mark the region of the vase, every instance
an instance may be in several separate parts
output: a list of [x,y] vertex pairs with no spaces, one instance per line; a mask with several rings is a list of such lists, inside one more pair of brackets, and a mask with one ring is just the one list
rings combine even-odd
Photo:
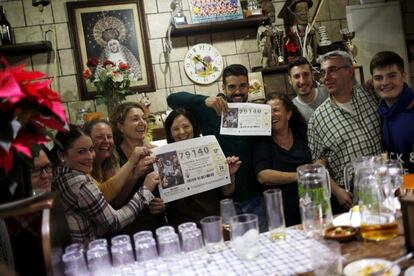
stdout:
[[109,95],[106,96],[106,100],[108,115],[109,118],[111,115],[119,104],[120,104],[120,100],[118,92],[115,88],[112,88],[111,94],[110,92]]

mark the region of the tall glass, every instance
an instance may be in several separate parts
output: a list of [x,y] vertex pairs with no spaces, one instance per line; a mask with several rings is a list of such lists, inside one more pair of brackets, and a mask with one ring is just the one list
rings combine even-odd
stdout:
[[250,260],[254,258],[258,255],[260,250],[259,243],[259,236],[258,219],[257,215],[253,214],[243,214],[232,217],[231,222],[231,233],[232,245],[235,249],[235,253],[241,258]]
[[222,199],[220,202],[220,213],[222,218],[223,226],[223,237],[225,241],[230,240],[230,222],[232,217],[236,215],[236,212],[233,200],[228,198],[226,199]]
[[208,253],[214,253],[223,250],[225,246],[223,238],[222,223],[222,218],[219,216],[209,216],[199,220],[202,227],[202,231],[205,245]]
[[270,237],[271,240],[285,239],[286,235],[285,230],[285,221],[283,204],[282,191],[279,189],[268,189],[263,193],[264,197],[265,205]]

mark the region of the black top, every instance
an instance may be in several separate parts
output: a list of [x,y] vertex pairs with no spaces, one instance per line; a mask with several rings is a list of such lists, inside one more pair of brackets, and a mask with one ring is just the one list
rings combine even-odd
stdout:
[[[308,146],[306,135],[304,130],[292,130],[294,141],[293,146],[288,151],[275,144],[272,137],[264,137],[259,140],[255,147],[255,150],[253,158],[254,169],[256,174],[265,169],[272,169],[285,172],[295,172],[298,166],[312,162],[311,155]],[[285,185],[271,185],[262,186],[266,189],[273,188],[278,188],[282,190],[283,201],[286,226],[296,225],[301,223],[299,208],[298,186],[296,181]]]

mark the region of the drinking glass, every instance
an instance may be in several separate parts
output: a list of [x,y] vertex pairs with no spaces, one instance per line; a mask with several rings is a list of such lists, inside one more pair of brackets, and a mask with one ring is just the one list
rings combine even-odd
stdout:
[[130,239],[129,235],[120,235],[113,237],[111,240],[111,245],[116,245],[124,243],[129,243],[129,244],[131,243],[131,239]]
[[318,238],[321,236],[323,228],[322,205],[313,202],[309,202],[311,203],[300,205],[300,207],[303,230],[304,230],[307,237],[311,237]]
[[251,214],[243,214],[231,217],[231,235],[232,245],[235,250],[236,255],[237,255],[241,258],[250,260],[256,257],[260,251],[259,246],[259,236],[258,219],[257,215]]
[[273,240],[285,239],[286,236],[285,231],[285,222],[283,204],[282,191],[279,189],[269,189],[263,192],[265,204],[268,223],[270,239]]
[[180,253],[180,244],[178,235],[174,232],[172,233],[165,233],[157,236],[159,256],[164,257],[166,257]]
[[178,232],[181,234],[183,232],[195,229],[197,229],[197,227],[196,223],[192,222],[184,222],[186,223],[181,223],[178,227]]
[[148,237],[153,238],[153,234],[152,231],[146,230],[142,230],[144,231],[140,231],[134,234],[133,237],[134,242],[136,242],[134,241],[143,237]]
[[222,250],[226,247],[223,240],[222,223],[222,218],[219,216],[209,216],[200,220],[204,241],[208,253],[214,253]]
[[180,233],[182,244],[182,251],[187,253],[201,249],[203,247],[203,243],[202,239],[201,230],[197,228],[193,228],[193,229],[182,231]]
[[94,275],[98,275],[103,274],[111,269],[111,263],[109,253],[107,248],[105,247],[93,247],[89,249],[88,248],[87,255],[88,265],[90,272]]
[[342,264],[341,247],[339,243],[334,241],[320,241],[317,246],[312,246],[312,251],[311,258],[314,270],[314,276],[324,276],[329,275],[336,276],[342,275]]
[[414,194],[414,174],[405,174],[403,177],[403,185],[401,185],[401,195],[404,196],[409,196]]
[[88,270],[84,256],[83,252],[79,251],[72,251],[68,252],[63,255],[62,259],[64,266],[64,271],[65,275],[81,275],[85,274],[89,271]]
[[173,227],[171,226],[164,226],[157,228],[155,232],[156,232],[157,240],[158,238],[158,237],[163,235],[175,233],[175,231]]
[[89,243],[88,248],[89,249],[91,249],[99,247],[106,248],[106,249],[108,248],[108,244],[106,239],[95,239],[97,240],[93,240]]
[[79,252],[78,251],[83,253],[84,252],[84,248],[82,244],[80,243],[73,243],[65,247],[65,253],[75,252]]
[[233,200],[231,199],[222,199],[220,202],[220,213],[222,218],[223,230],[223,237],[226,241],[230,239],[230,223],[231,217],[235,216],[236,212]]
[[111,241],[112,244],[111,249],[113,265],[116,267],[129,264],[134,262],[134,255],[131,243],[129,236],[125,235],[122,236],[128,236],[128,240],[127,240],[123,238],[114,239],[120,236],[118,236],[113,238]]
[[143,262],[149,260],[154,259],[158,257],[157,248],[155,240],[152,236],[152,233],[150,238],[150,236],[143,236],[135,237],[135,248],[136,258],[138,262]]

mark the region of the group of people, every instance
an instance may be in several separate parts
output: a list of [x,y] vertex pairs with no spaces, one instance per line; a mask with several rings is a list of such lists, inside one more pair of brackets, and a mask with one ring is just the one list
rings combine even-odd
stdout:
[[165,224],[176,226],[187,221],[197,222],[205,216],[220,214],[219,203],[223,197],[232,197],[238,213],[252,213],[258,215],[261,232],[268,230],[262,193],[269,188],[281,188],[287,227],[300,223],[299,203],[296,170],[299,165],[315,162],[325,165],[330,172],[332,187],[332,207],[334,214],[345,211],[352,205],[352,194],[344,189],[343,166],[359,156],[374,155],[387,151],[391,158],[399,158],[408,171],[414,173],[413,157],[414,129],[410,125],[414,118],[414,93],[404,81],[404,62],[396,53],[388,51],[377,53],[371,61],[372,84],[363,87],[354,81],[354,71],[350,55],[341,51],[333,51],[319,57],[322,86],[316,86],[311,67],[307,59],[299,57],[289,64],[288,75],[289,81],[297,95],[292,102],[286,94],[268,94],[265,103],[271,106],[272,120],[272,135],[267,137],[220,135],[221,115],[229,110],[227,102],[246,102],[248,95],[248,70],[241,64],[228,65],[223,72],[223,92],[216,96],[206,96],[183,92],[172,93],[167,99],[168,104],[173,110],[165,120],[167,143],[173,143],[205,135],[215,135],[227,159],[232,180],[227,185],[164,204],[159,194],[157,185],[164,181],[153,169],[153,164],[160,161],[151,155],[152,145],[145,140],[146,124],[144,110],[138,103],[126,102],[119,105],[110,116],[110,121],[92,120],[83,127],[70,124],[69,131],[56,133],[54,147],[49,154],[45,148],[36,158],[32,174],[32,188],[57,191],[61,198],[73,242],[87,243],[93,239],[125,233],[132,234],[141,230],[153,230]]

